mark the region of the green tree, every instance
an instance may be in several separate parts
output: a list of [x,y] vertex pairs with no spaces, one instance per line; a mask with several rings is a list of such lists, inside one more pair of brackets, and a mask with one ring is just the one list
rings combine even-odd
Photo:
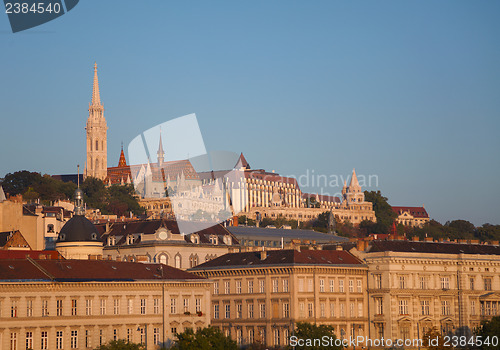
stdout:
[[306,341],[308,339],[312,340],[317,339],[321,340],[324,336],[329,339],[328,345],[319,343],[313,344],[315,343],[308,344],[307,342],[302,345],[298,345],[294,347],[290,346],[289,345],[289,349],[295,349],[299,350],[306,349],[310,350],[317,349],[323,349],[338,350],[342,349],[342,346],[336,346],[335,343],[336,335],[335,337],[334,327],[327,325],[316,325],[311,323],[303,322],[297,322],[295,332],[295,337],[302,340]]
[[35,172],[31,172],[25,170],[12,173],[7,173],[2,182],[2,186],[5,192],[11,195],[15,195],[22,194],[35,184],[39,182],[41,178],[40,174]]
[[84,193],[84,199],[87,205],[92,208],[99,209],[103,212],[107,212],[106,208],[107,204],[106,202],[107,198],[107,194],[106,187],[103,181],[97,178],[93,177],[87,177],[83,183],[81,184],[81,188]]
[[108,201],[107,210],[110,212],[119,216],[125,215],[129,212],[132,212],[137,215],[144,213],[144,209],[139,204],[136,197],[134,186],[130,184],[124,185],[113,185],[107,188],[108,197]]
[[481,339],[483,343],[480,348],[484,350],[500,350],[500,343],[495,343],[498,345],[494,346],[491,342],[492,336],[500,336],[500,316],[494,316],[491,320],[482,322],[481,325],[476,333],[477,336],[481,336]]
[[428,331],[424,333],[422,339],[423,343],[423,347],[428,349],[429,350],[444,350],[449,349],[449,347],[444,345],[444,340],[443,336],[439,333],[436,327],[431,327]]
[[394,220],[397,216],[392,209],[388,202],[388,199],[382,195],[380,191],[365,191],[365,200],[373,203],[373,207],[377,221],[373,228],[371,233],[389,233],[392,226]]
[[118,340],[113,340],[94,349],[97,350],[146,350],[145,345],[128,342],[122,339]]
[[217,328],[208,327],[206,328],[200,329],[195,332],[190,328],[188,328],[182,333],[176,335],[177,339],[173,349],[186,350],[209,350],[213,349],[218,350],[236,350],[237,348],[236,342],[227,337]]

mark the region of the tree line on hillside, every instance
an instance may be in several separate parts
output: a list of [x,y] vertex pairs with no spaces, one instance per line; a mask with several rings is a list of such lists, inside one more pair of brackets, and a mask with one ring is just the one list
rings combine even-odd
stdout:
[[[74,182],[64,182],[49,175],[42,175],[36,172],[30,172],[25,170],[12,173],[8,173],[0,182],[5,192],[12,196],[18,195],[22,195],[24,200],[31,202],[39,201],[45,205],[49,205],[53,202],[59,200],[72,200],[77,186]],[[139,215],[144,213],[144,209],[139,205],[133,185],[118,185],[106,186],[102,180],[96,178],[88,177],[82,182],[80,187],[84,193],[84,198],[85,202],[89,208],[98,209],[104,214],[114,214],[120,216],[126,215],[130,212]]]

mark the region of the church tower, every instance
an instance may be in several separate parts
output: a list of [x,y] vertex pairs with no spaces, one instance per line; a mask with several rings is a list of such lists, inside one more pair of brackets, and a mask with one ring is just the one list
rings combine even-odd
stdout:
[[100,96],[97,72],[97,64],[94,64],[94,73],[92,99],[91,103],[89,105],[89,115],[86,126],[87,158],[86,160],[85,177],[89,176],[105,180],[107,176],[107,125],[103,113],[104,109],[100,100]]

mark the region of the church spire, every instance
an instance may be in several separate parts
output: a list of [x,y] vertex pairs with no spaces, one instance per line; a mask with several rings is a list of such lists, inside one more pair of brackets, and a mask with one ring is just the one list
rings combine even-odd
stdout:
[[118,167],[126,167],[127,165],[126,160],[123,149],[123,143],[122,143],[120,156],[119,159]]
[[101,105],[100,96],[98,79],[97,70],[97,65],[95,61],[94,68],[94,75],[93,84],[92,101],[92,105],[95,106],[99,106]]
[[159,147],[157,152],[157,156],[158,166],[161,167],[163,166],[164,161],[164,157],[165,153],[163,149],[162,142],[161,128],[160,127],[160,132]]

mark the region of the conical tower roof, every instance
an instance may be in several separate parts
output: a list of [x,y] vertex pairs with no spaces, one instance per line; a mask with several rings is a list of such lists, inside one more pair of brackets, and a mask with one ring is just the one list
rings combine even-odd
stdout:
[[126,160],[123,149],[123,146],[122,146],[120,155],[119,160],[118,167],[126,167],[127,165]]
[[354,168],[353,170],[349,186],[349,189],[352,190],[356,188],[360,188],[360,187],[355,170]]

